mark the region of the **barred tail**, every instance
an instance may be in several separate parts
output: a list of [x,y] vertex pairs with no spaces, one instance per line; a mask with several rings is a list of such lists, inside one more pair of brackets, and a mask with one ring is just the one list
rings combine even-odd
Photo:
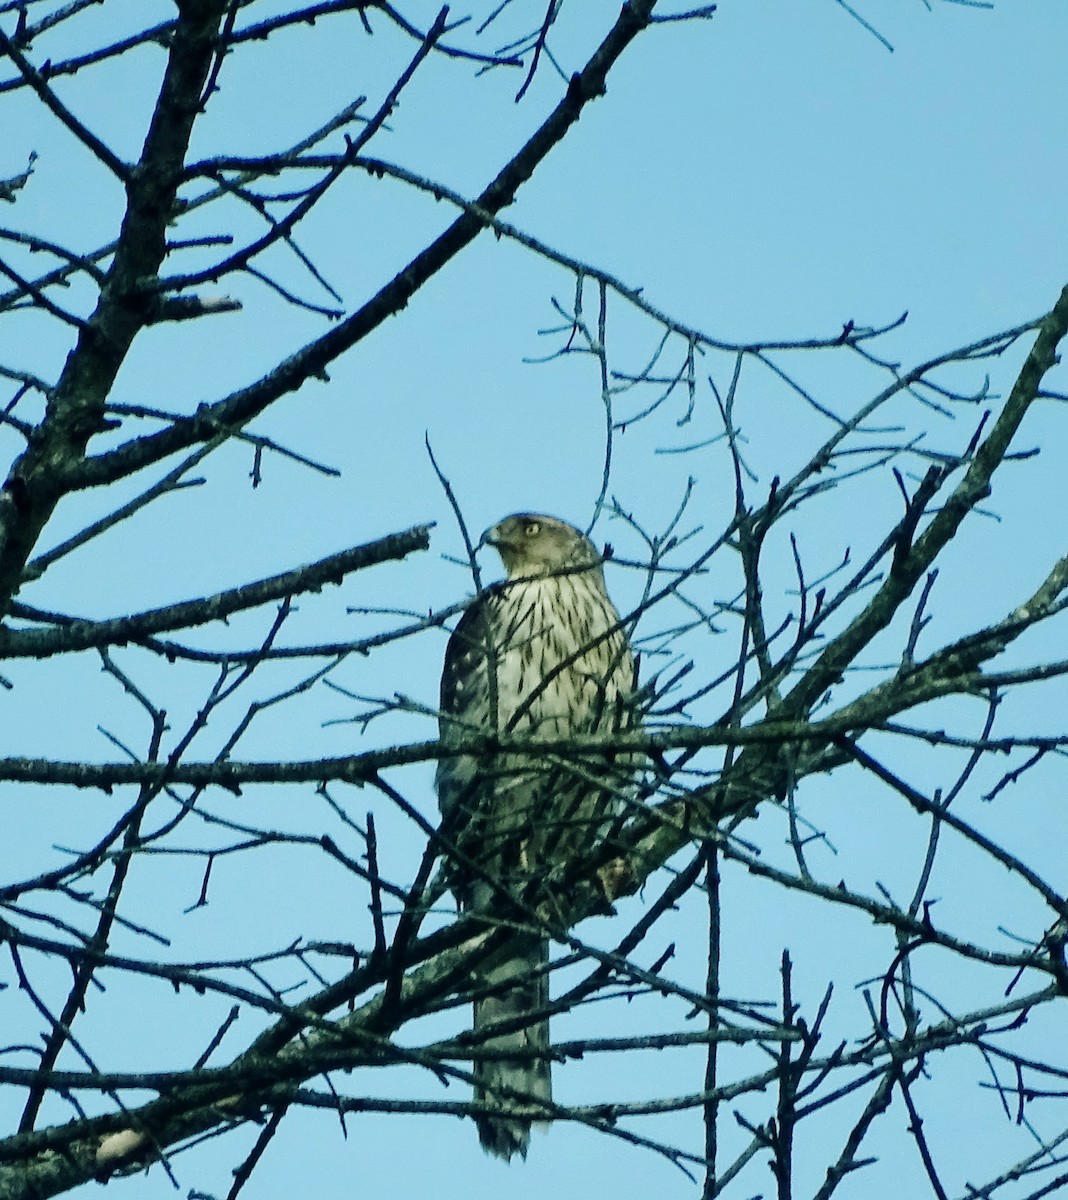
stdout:
[[[474,1063],[475,1101],[506,1110],[551,1100],[551,1069],[548,1054],[549,1032],[548,1019],[540,1019],[522,1028],[487,1038],[481,1045],[494,1051],[523,1050],[523,1057],[484,1059]],[[548,961],[548,943],[544,939],[520,937],[505,960],[494,965],[484,977],[485,986],[501,988],[474,1003],[474,1029],[476,1033],[490,1025],[522,1019],[525,1014],[545,1008],[548,1000],[548,977],[544,969]],[[528,1150],[532,1120],[528,1117],[492,1116],[481,1115],[476,1117],[481,1145],[489,1153],[507,1160],[517,1153],[525,1159]]]

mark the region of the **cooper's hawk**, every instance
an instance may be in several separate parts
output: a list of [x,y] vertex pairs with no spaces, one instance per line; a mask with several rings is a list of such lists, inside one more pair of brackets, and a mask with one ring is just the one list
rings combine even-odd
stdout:
[[[448,880],[464,910],[515,931],[475,982],[474,1032],[506,1021],[514,1027],[479,1043],[491,1052],[522,1050],[517,1059],[487,1057],[474,1063],[475,1100],[506,1111],[551,1100],[548,1020],[544,1013],[548,1000],[548,939],[537,928],[534,906],[552,896],[572,863],[589,851],[619,808],[634,779],[634,758],[607,753],[576,755],[557,750],[540,754],[501,753],[488,757],[461,756],[439,759],[437,786],[444,829],[458,847],[460,861],[449,866]],[[517,514],[490,528],[481,541],[498,549],[508,578],[480,594],[462,617],[448,644],[441,686],[441,736],[445,743],[471,733],[494,731],[537,740],[625,729],[634,724],[635,660],[605,587],[600,557],[587,537],[569,524],[548,516]],[[477,1118],[482,1147],[503,1158],[528,1153],[530,1117],[482,1116]]]

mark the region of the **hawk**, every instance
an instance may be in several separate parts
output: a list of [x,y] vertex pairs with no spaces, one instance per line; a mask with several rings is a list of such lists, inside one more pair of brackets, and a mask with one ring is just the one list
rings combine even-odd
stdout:
[[[592,850],[633,785],[635,758],[608,752],[566,755],[558,750],[536,755],[512,752],[483,757],[464,755],[439,759],[436,783],[444,829],[459,852],[446,877],[463,910],[515,930],[506,945],[475,980],[474,1027],[476,1035],[503,1021],[513,1027],[479,1042],[494,1053],[519,1049],[521,1057],[488,1057],[474,1061],[475,1101],[505,1112],[551,1101],[548,1016],[548,938],[538,930],[533,908],[559,885],[568,867]],[[635,663],[623,626],[605,588],[601,558],[588,538],[573,526],[550,516],[516,513],[489,529],[481,540],[498,550],[508,578],[479,594],[461,618],[448,643],[441,685],[440,710],[441,739],[446,744],[474,732],[496,732],[538,740],[627,729],[635,724]],[[504,1115],[476,1116],[483,1149],[506,1160],[529,1149],[531,1117]]]

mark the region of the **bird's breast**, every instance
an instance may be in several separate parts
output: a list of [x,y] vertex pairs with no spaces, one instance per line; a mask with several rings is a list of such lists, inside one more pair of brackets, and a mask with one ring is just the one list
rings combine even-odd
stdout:
[[596,714],[617,702],[623,657],[629,665],[629,655],[614,608],[596,579],[576,575],[525,581],[504,591],[498,629],[502,631],[491,657],[495,659],[498,727],[503,731],[532,732],[547,738],[596,729],[600,723]]

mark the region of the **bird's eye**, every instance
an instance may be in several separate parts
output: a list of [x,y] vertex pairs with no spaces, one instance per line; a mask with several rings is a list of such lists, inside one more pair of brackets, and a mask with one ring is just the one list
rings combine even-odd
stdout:
[[540,523],[536,521],[529,521],[525,527],[525,535],[528,537],[536,536],[540,531]]

